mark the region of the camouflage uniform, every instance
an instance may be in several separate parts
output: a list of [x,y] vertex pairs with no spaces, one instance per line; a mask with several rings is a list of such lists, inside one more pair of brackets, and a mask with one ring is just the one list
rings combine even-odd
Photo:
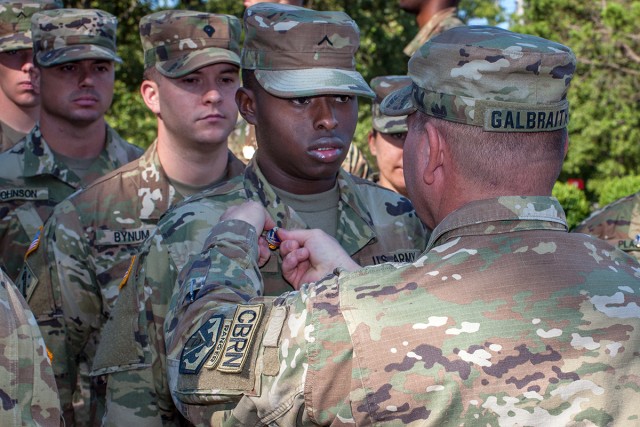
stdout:
[[[49,10],[63,7],[61,0],[55,0],[11,1],[3,0],[0,4],[0,52],[6,52],[27,49],[32,49],[31,26],[30,18],[36,12],[40,10]],[[27,134],[14,129],[6,123],[0,120],[0,152],[6,151],[12,147],[20,140]]]
[[[631,257],[592,237],[568,233],[565,215],[557,200],[549,196],[506,196],[469,201],[451,212],[435,227],[425,252],[412,263],[388,263],[347,273],[340,270],[320,281],[275,298],[263,297],[263,282],[258,265],[257,231],[244,221],[228,220],[215,225],[202,253],[181,273],[172,318],[166,321],[169,379],[175,399],[182,401],[186,413],[207,404],[214,410],[236,405],[227,421],[227,425],[379,425],[402,426],[516,425],[632,425],[640,421],[640,406],[628,403],[640,400],[637,373],[640,367],[640,267]],[[526,131],[562,130],[566,125],[566,93],[576,65],[572,51],[559,44],[493,27],[460,27],[446,32],[426,43],[408,62],[413,84],[389,95],[380,106],[384,114],[401,116],[419,111],[442,119],[479,127],[488,132],[514,132],[514,142]]]
[[[107,126],[107,135],[103,151],[91,166],[86,175],[81,179],[51,151],[37,124],[25,139],[8,151],[0,154],[0,252],[2,258],[2,266],[11,278],[16,278],[31,242],[33,248],[37,247],[39,230],[52,211],[54,206],[82,186],[115,169],[139,157],[143,150],[122,140],[116,132]],[[32,17],[32,34],[35,60],[42,67],[49,67],[58,64],[92,58],[116,61],[122,61],[115,53],[115,39],[116,19],[105,12],[95,10],[57,9],[37,12]],[[16,283],[24,293],[23,283]]]
[[[564,425],[579,421],[602,425],[628,425],[639,420],[639,406],[627,404],[639,398],[635,374],[640,368],[637,352],[640,335],[640,270],[630,258],[597,240],[566,233],[565,215],[556,200],[546,197],[506,197],[469,204],[447,217],[434,231],[427,252],[412,264],[384,264],[352,273],[341,273],[277,298],[261,298],[254,229],[240,221],[224,221],[213,228],[206,263],[228,273],[193,294],[189,283],[201,283],[207,271],[200,266],[182,277],[176,333],[182,334],[181,372],[175,381],[176,397],[186,404],[222,406],[240,400],[228,425],[374,424],[397,425]],[[246,349],[231,355],[232,342]],[[200,313],[195,324],[193,311]]]
[[[54,367],[63,405],[70,405],[76,379],[77,358],[83,353],[90,366],[99,340],[99,332],[119,293],[119,287],[139,246],[154,228],[161,215],[169,208],[184,199],[169,182],[159,163],[155,142],[142,157],[95,181],[85,189],[74,194],[57,205],[44,228],[41,244],[25,261],[25,275],[30,278],[27,291],[28,300],[37,317],[48,347],[54,356]],[[230,153],[226,180],[241,173],[245,166]],[[99,408],[104,406],[103,401],[92,418],[100,419]],[[99,379],[93,382],[104,383]]]
[[[121,406],[117,412],[123,412],[125,407],[143,414],[157,405],[161,415],[169,420],[176,416],[166,381],[163,324],[177,277],[189,257],[200,252],[209,232],[227,207],[252,199],[261,202],[282,227],[294,229],[307,227],[294,210],[282,204],[252,159],[243,176],[193,197],[168,212],[158,223],[158,229],[143,245],[135,262],[130,276],[103,331],[103,340],[96,357],[101,360],[94,363],[95,373],[109,373],[107,415],[110,410],[109,405]],[[427,236],[409,201],[393,193],[379,188],[370,182],[354,178],[342,171],[338,179],[341,194],[339,234],[336,238],[357,262],[367,265],[383,262],[388,259],[413,259],[425,246]],[[281,258],[273,257],[261,272],[268,283],[266,292],[272,296],[293,289],[281,278],[280,267]],[[142,411],[137,406],[140,402],[145,402]],[[146,380],[149,390],[143,385]]]
[[418,33],[410,43],[404,48],[403,52],[408,56],[413,55],[426,41],[442,32],[455,27],[465,25],[457,16],[457,8],[453,7],[444,9],[438,12],[424,25],[420,29]]
[[[40,229],[57,204],[81,187],[140,156],[143,150],[126,142],[111,128],[107,126],[107,138],[105,147],[99,157],[92,165],[88,174],[82,180],[61,161],[56,159],[41,133],[37,124],[25,139],[6,152],[0,154],[0,231],[0,253],[3,263],[2,268],[6,270],[10,277],[17,277],[31,243],[32,248],[37,247]],[[18,287],[24,292],[26,283],[17,283]]]
[[606,241],[615,247],[628,253],[640,261],[640,193],[636,193],[631,195],[624,197],[610,204],[595,212],[582,222],[575,227],[572,232],[589,234]]
[[[63,407],[71,408],[71,397],[76,381],[76,367],[78,358],[83,355],[91,366],[101,329],[119,293],[119,287],[139,246],[149,235],[164,212],[172,206],[183,200],[183,196],[173,187],[160,162],[157,149],[159,144],[167,141],[155,141],[142,157],[95,181],[59,204],[45,225],[41,244],[25,261],[25,275],[31,278],[27,291],[30,303],[42,328],[48,348],[54,356],[54,370],[60,391]],[[237,19],[197,12],[164,11],[141,19],[142,44],[146,53],[145,68],[157,67],[161,73],[187,74],[207,65],[222,62],[229,62],[239,65],[239,51],[240,25]],[[179,34],[183,40],[190,36],[194,40],[198,23],[200,28],[215,25],[216,42],[204,42],[196,48],[176,50],[181,63],[158,59],[164,56],[158,50],[167,51],[172,48],[164,43],[166,38]],[[98,424],[104,411],[104,378],[97,378],[92,382],[95,394],[90,425]],[[227,151],[227,169],[219,181],[225,181],[241,174],[245,165]],[[233,44],[237,53],[227,49]],[[237,31],[224,32],[230,27]]]
[[35,426],[60,426],[60,406],[56,386],[46,348],[35,320],[23,298],[8,277],[0,270],[0,353],[3,357],[0,366],[0,392],[3,404],[0,413],[0,424],[4,427]]

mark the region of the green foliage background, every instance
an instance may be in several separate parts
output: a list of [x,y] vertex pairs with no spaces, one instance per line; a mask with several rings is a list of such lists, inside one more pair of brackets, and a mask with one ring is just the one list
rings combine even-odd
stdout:
[[[633,0],[586,1],[578,0],[524,0],[522,16],[506,17],[497,0],[461,0],[459,8],[461,19],[485,18],[490,25],[509,23],[511,29],[555,40],[570,46],[580,62],[569,96],[571,106],[570,147],[560,181],[581,177],[586,183],[586,193],[562,184],[557,185],[553,192],[565,205],[570,222],[574,224],[587,215],[589,210],[640,189],[640,37],[637,32],[640,19],[640,2]],[[138,33],[138,22],[141,17],[154,11],[170,7],[231,14],[241,17],[244,9],[242,0],[176,0],[172,3],[155,0],[146,1],[116,0],[107,3],[94,0],[65,1],[65,7],[100,8],[119,17],[118,50],[124,61],[117,71],[118,80],[113,105],[108,116],[109,122],[128,140],[143,147],[149,146],[155,135],[155,120],[144,105],[138,92],[143,70],[141,48]],[[306,0],[307,7],[322,10],[343,10],[355,19],[361,29],[361,45],[357,59],[358,69],[368,82],[375,76],[386,74],[406,74],[407,60],[401,49],[417,34],[416,17],[399,9],[397,0]],[[371,122],[369,100],[360,100],[360,119],[354,142],[367,153],[366,138]]]
[[579,0],[528,0],[524,2],[523,15],[510,29],[559,41],[573,49],[579,64],[569,95],[571,113],[569,130],[570,134],[570,147],[560,180],[564,181],[569,177],[582,178],[586,183],[587,198],[595,207],[640,190],[640,71],[640,37],[638,33],[640,18],[640,2],[633,0],[584,1]]

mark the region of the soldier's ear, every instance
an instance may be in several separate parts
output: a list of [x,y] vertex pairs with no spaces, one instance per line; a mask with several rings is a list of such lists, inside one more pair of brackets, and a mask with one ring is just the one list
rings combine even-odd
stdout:
[[240,87],[237,91],[235,97],[239,112],[242,116],[249,124],[256,125],[257,122],[256,117],[256,101],[254,92],[249,89],[245,87]]
[[140,91],[143,99],[148,108],[155,114],[160,114],[160,105],[159,100],[158,87],[157,83],[151,80],[145,79],[141,84]]

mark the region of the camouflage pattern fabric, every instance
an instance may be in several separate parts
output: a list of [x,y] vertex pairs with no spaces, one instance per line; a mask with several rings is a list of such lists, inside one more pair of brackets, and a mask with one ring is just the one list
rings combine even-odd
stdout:
[[[170,183],[161,166],[154,141],[142,157],[106,175],[58,204],[44,227],[41,243],[25,261],[23,276],[29,278],[27,293],[29,302],[40,325],[46,344],[53,356],[53,365],[66,419],[73,419],[71,399],[77,379],[76,367],[81,356],[91,367],[101,329],[119,293],[119,287],[139,246],[149,235],[162,214],[170,207],[184,199]],[[90,425],[99,424],[104,406],[104,387],[98,389],[97,384],[104,384],[104,379],[95,379],[91,405],[92,411]],[[245,166],[230,154],[227,180],[241,173]]]
[[380,104],[386,96],[395,91],[411,85],[412,81],[409,76],[390,75],[386,76],[379,76],[372,79],[370,85],[376,96],[372,103],[372,128],[379,132],[390,134],[407,132],[408,129],[406,116],[386,116],[380,110]]
[[2,357],[0,364],[0,393],[2,397],[2,410],[0,410],[0,424],[4,427],[38,426],[47,427],[60,427],[60,406],[56,386],[46,348],[35,320],[23,298],[8,277],[0,270],[0,353]]
[[116,38],[117,18],[107,12],[96,9],[80,9],[65,8],[59,9],[42,11],[34,14],[31,19],[31,30],[32,34],[34,59],[41,67],[50,67],[58,64],[89,59],[101,59],[121,63],[122,59],[116,54]]
[[640,261],[640,192],[620,199],[610,204],[595,212],[582,222],[575,227],[572,232],[589,234],[603,240],[634,257]]
[[576,57],[567,46],[538,37],[516,33],[496,27],[484,26],[464,26],[451,29],[429,40],[409,59],[408,74],[412,79],[413,85],[393,92],[384,99],[380,107],[382,113],[391,116],[408,115],[418,110],[428,115],[444,120],[480,127],[489,132],[530,132],[553,131],[566,128],[569,117],[569,106],[566,95],[576,67]]
[[14,129],[4,122],[0,121],[0,153],[8,150],[18,143],[18,142],[27,135]]
[[41,10],[49,10],[63,7],[62,0],[56,0],[7,1],[7,0],[0,1],[0,52],[6,52],[15,50],[32,49],[31,26],[31,16],[35,13]]
[[403,51],[407,56],[411,56],[429,39],[449,29],[465,25],[457,16],[457,8],[453,7],[444,9],[435,14],[426,24],[421,27],[418,33],[410,43],[405,47]]
[[[0,233],[0,256],[3,268],[11,278],[16,278],[22,266],[25,255],[30,247],[35,250],[39,241],[39,230],[58,203],[81,187],[109,172],[139,157],[143,150],[126,142],[111,128],[107,126],[107,136],[106,145],[99,157],[94,161],[87,174],[82,180],[62,162],[56,158],[40,133],[40,129],[37,124],[24,140],[15,145],[12,149],[0,154]],[[16,280],[16,284],[24,295],[27,285]]]
[[237,403],[227,425],[378,425],[403,426],[516,425],[538,426],[567,425],[628,426],[640,420],[640,406],[629,403],[640,399],[637,374],[640,367],[640,265],[629,256],[592,237],[568,233],[562,206],[552,197],[511,197],[474,201],[449,214],[434,230],[426,252],[413,263],[389,263],[349,273],[341,272],[274,299],[262,297],[255,229],[241,221],[223,221],[214,227],[208,246],[208,260],[221,274],[207,276],[207,285],[191,291],[203,273],[201,268],[181,277],[180,308],[176,313],[175,329],[192,340],[180,340],[183,347],[179,377],[171,382],[176,396],[186,404],[221,406]]
[[[192,197],[166,213],[161,219],[156,230],[142,247],[129,278],[103,331],[103,340],[96,357],[95,374],[108,373],[107,426],[130,421],[152,423],[177,419],[176,409],[172,401],[166,376],[166,368],[177,368],[176,359],[166,360],[163,327],[178,274],[190,256],[200,253],[210,231],[227,207],[252,199],[262,203],[279,225],[292,229],[307,228],[298,214],[281,202],[253,160],[247,167],[243,176]],[[354,178],[342,170],[337,178],[340,193],[338,234],[336,238],[358,263],[370,265],[392,259],[412,259],[424,249],[428,235],[408,200],[366,181]],[[280,259],[274,256],[261,270],[267,282],[266,292],[272,296],[292,289],[280,274]],[[188,416],[196,424],[209,424],[211,415],[207,408],[201,414],[195,407]],[[106,345],[107,335],[115,337]],[[114,407],[114,418],[110,418],[111,407]],[[173,325],[173,318],[169,318],[168,325]],[[168,333],[173,336],[173,326]]]
[[287,98],[303,96],[332,95],[359,95],[373,98],[374,94],[355,67],[355,53],[359,46],[359,27],[345,12],[319,11],[293,6],[266,2],[255,4],[245,10],[243,23],[245,35],[241,58],[242,69],[255,70],[255,77],[263,88],[272,95]]
[[241,28],[238,18],[228,15],[214,14],[184,10],[171,10],[157,12],[143,17],[140,22],[140,28],[141,40],[144,51],[145,70],[153,66],[162,74],[170,78],[176,78],[184,76],[204,66],[222,62],[240,65],[240,38]]

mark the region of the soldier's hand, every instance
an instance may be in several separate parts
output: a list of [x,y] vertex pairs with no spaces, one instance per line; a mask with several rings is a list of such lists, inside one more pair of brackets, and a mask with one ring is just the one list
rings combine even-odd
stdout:
[[226,220],[241,220],[246,222],[253,226],[258,234],[258,250],[259,254],[258,265],[262,266],[267,262],[271,255],[266,240],[261,236],[262,232],[275,227],[275,223],[266,210],[260,203],[253,201],[249,201],[242,204],[229,207],[221,217],[221,221]]
[[292,230],[278,229],[278,235],[282,241],[280,248],[280,252],[283,259],[282,266],[283,276],[295,289],[299,289],[302,284],[317,281],[329,274],[336,268],[341,267],[349,271],[357,270],[361,267],[354,262],[335,239],[320,230]]

